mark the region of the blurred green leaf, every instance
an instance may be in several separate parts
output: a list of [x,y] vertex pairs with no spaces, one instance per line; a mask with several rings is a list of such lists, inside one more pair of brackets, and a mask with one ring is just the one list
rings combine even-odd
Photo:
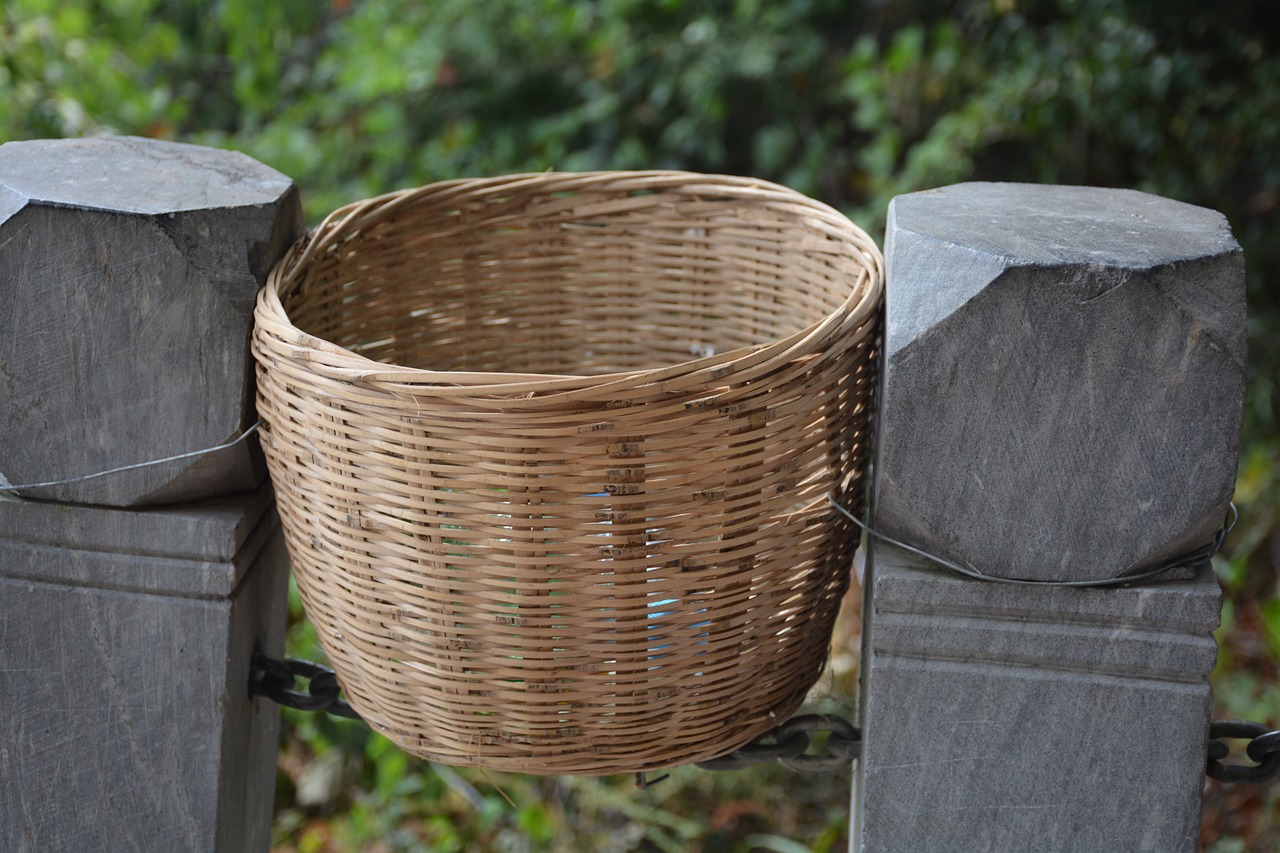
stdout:
[[746,837],[743,842],[743,849],[753,851],[759,850],[770,851],[774,853],[814,853],[808,846],[789,839],[773,835],[761,834],[757,834]]

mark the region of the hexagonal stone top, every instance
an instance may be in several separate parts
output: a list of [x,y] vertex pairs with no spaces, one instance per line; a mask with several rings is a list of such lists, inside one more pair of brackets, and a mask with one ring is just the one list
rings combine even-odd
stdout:
[[[252,366],[248,351],[254,296],[273,264],[303,231],[298,193],[290,179],[240,153],[135,137],[12,142],[0,146],[0,301],[0,419],[0,481],[18,484],[60,480],[219,445],[237,436],[253,419]],[[125,506],[188,501],[256,488],[265,472],[247,442],[215,454],[64,485],[24,490],[22,495],[70,502]]]
[[0,145],[0,183],[12,193],[27,200],[58,205],[151,215],[218,208],[274,204],[293,187],[290,179],[242,153],[166,141],[126,137],[102,137],[87,139],[17,141]]
[[886,240],[887,277],[885,358],[878,444],[875,524],[883,532],[990,576],[1040,581],[1095,581],[1142,573],[1207,543],[1221,522],[1234,488],[1245,377],[1244,259],[1224,217],[1213,211],[1134,191],[1078,187],[972,183],[898,197],[890,206]]

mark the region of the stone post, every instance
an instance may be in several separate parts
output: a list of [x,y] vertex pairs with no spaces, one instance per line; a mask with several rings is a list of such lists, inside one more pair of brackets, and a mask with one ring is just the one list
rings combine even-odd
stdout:
[[[0,146],[0,356],[0,477],[13,484],[55,481],[229,443],[253,422],[253,365],[249,350],[254,297],[274,262],[303,231],[298,193],[291,180],[240,153],[131,137],[13,142]],[[218,453],[57,486],[22,490],[22,496],[112,506],[169,504],[255,489],[266,473],[255,443],[246,441]]]
[[[279,656],[283,643],[288,568],[271,493],[253,440],[233,441],[254,421],[250,335],[253,298],[272,264],[303,230],[297,192],[290,180],[241,154],[153,140],[107,139],[16,142],[0,145],[0,470],[4,486],[63,481],[57,485],[0,490],[0,851],[263,851],[269,848],[279,714],[275,706],[246,695],[253,648]],[[159,465],[129,466],[225,444],[227,449]],[[79,479],[99,471],[124,467],[110,476]]]
[[[866,578],[861,699],[864,746],[854,785],[854,851],[1194,851],[1198,840],[1219,591],[1203,551],[1223,521],[1233,490],[1245,376],[1244,280],[1242,254],[1221,214],[1134,191],[1005,184],[968,184],[898,197],[890,207],[887,235],[886,336],[872,522],[877,530],[974,573],[1023,585],[969,577],[881,541],[871,541]],[[1090,587],[1064,586],[1127,578],[1133,582]]]

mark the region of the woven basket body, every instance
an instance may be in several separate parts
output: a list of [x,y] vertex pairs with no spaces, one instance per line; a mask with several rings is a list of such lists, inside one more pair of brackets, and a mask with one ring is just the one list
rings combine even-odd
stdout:
[[839,214],[794,192],[760,181],[683,173],[549,174],[441,183],[352,205],[333,214],[280,264],[259,297],[255,336],[263,442],[303,603],[350,702],[372,725],[410,753],[442,762],[541,774],[637,772],[720,756],[777,724],[798,706],[825,664],[833,621],[848,578],[856,531],[828,503],[859,504],[868,435],[882,261],[873,241]]

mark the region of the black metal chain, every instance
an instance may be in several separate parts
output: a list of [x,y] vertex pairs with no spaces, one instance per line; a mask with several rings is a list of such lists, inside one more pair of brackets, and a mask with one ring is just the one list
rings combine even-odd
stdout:
[[[725,756],[695,763],[701,769],[722,771],[739,770],[753,765],[777,761],[797,772],[830,772],[841,769],[860,757],[862,744],[861,731],[848,720],[834,714],[808,714],[796,716]],[[251,662],[249,695],[263,696],[283,706],[308,711],[321,711],[352,719],[363,719],[340,695],[341,690],[333,671],[315,662],[291,658],[282,660],[255,653]],[[1221,719],[1210,724],[1206,773],[1226,783],[1265,783],[1280,777],[1280,730],[1271,730],[1261,723]],[[1254,765],[1225,763],[1231,751],[1224,739],[1248,739],[1244,752]],[[295,690],[299,677],[308,681],[306,693]],[[647,781],[642,773],[636,778],[643,788],[662,780]],[[815,735],[827,735],[813,754]]]
[[[725,756],[696,763],[699,768],[710,770],[739,770],[755,764],[778,761],[790,769],[800,772],[831,772],[846,766],[859,757],[861,750],[861,733],[849,720],[830,714],[808,714],[794,717]],[[813,734],[827,733],[823,751],[809,754]]]
[[[712,770],[738,770],[756,764],[778,761],[796,772],[828,772],[846,766],[860,755],[861,737],[859,730],[848,720],[832,714],[809,714],[796,716],[725,756],[697,763],[700,768]],[[283,706],[306,711],[321,711],[353,719],[363,719],[340,696],[341,690],[333,671],[315,662],[292,658],[281,660],[256,652],[251,661],[249,693],[254,696],[263,696]],[[824,752],[809,754],[814,734],[826,734]],[[297,678],[308,679],[307,692],[301,692],[295,689]],[[648,781],[641,775],[637,783],[646,788],[662,779]]]
[[[1207,767],[1207,774],[1211,777],[1226,782],[1262,783],[1271,781],[1280,776],[1280,730],[1270,730],[1261,723],[1236,720],[1219,720],[1211,724],[1209,734],[1210,738]],[[1229,756],[1230,749],[1222,738],[1247,739],[1246,755],[1255,765],[1226,764],[1223,760]]]
[[[340,696],[340,687],[333,671],[315,662],[290,658],[281,661],[255,652],[251,662],[249,694],[264,696],[281,705],[305,711],[322,711],[338,716],[354,719],[363,719]],[[307,693],[294,690],[297,678],[308,679]]]

